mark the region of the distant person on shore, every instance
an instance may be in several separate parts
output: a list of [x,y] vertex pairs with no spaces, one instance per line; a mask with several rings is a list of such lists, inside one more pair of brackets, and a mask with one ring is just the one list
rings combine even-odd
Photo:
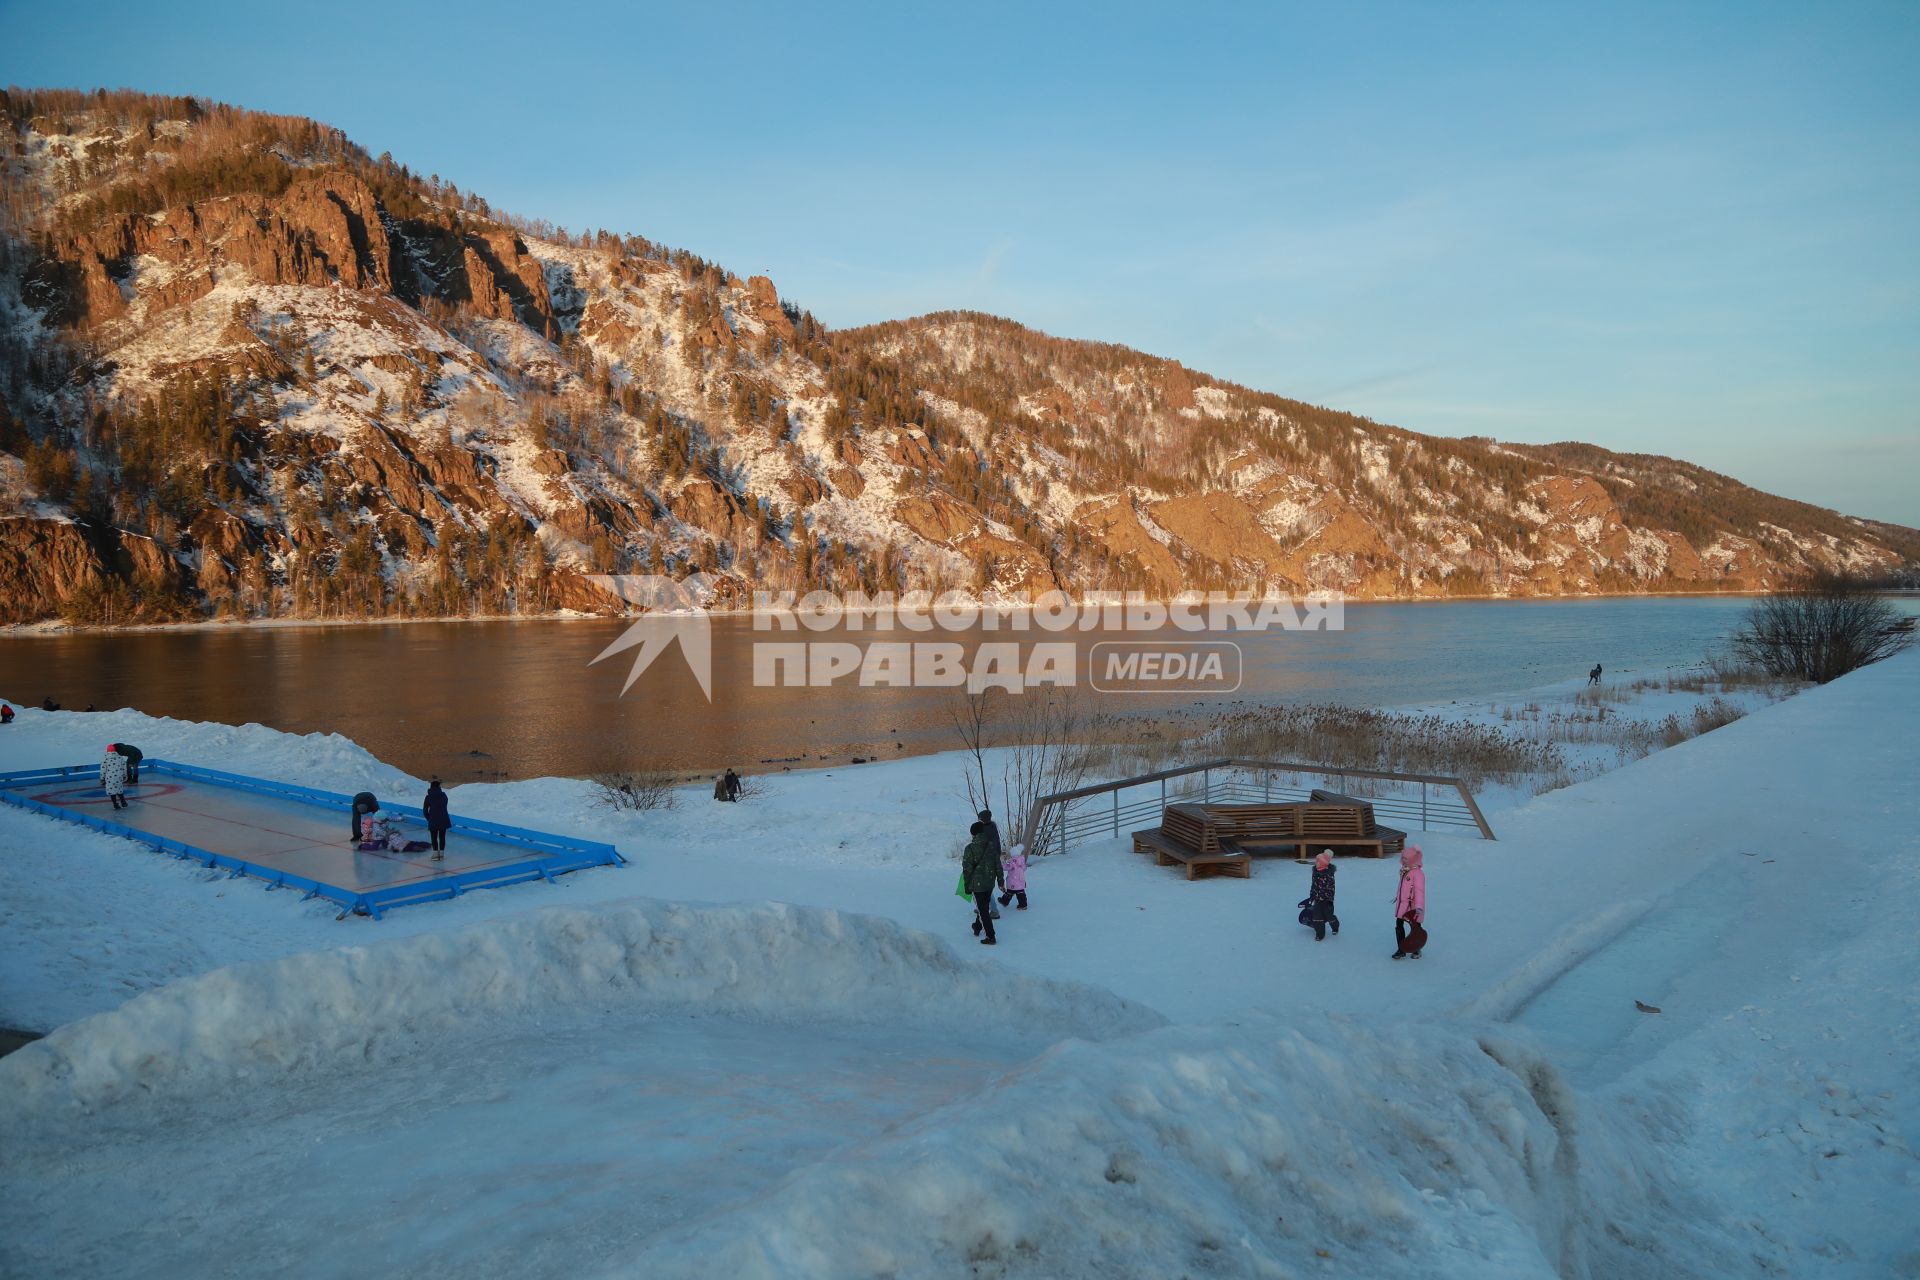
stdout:
[[1004,878],[995,842],[988,841],[984,824],[976,821],[970,828],[971,839],[964,852],[962,872],[964,884],[975,903],[975,917],[971,928],[983,945],[997,945],[993,924],[993,897],[996,889],[1002,886]]
[[1409,846],[1401,853],[1401,870],[1395,901],[1396,920],[1395,927],[1397,948],[1392,959],[1419,958],[1427,941],[1427,933],[1423,926],[1425,901],[1425,884],[1422,850],[1417,846]]
[[724,775],[723,782],[726,793],[726,799],[731,802],[737,802],[741,793],[742,785],[741,777],[730,767]]
[[120,810],[128,807],[124,794],[127,781],[127,760],[110,744],[104,755],[100,773],[101,786],[109,798],[114,809]]
[[1018,910],[1028,910],[1027,886],[1026,881],[1027,859],[1024,844],[1016,843],[1000,859],[1003,872],[1003,890],[998,900],[1000,906],[1006,906],[1017,897]]
[[422,806],[422,810],[429,834],[434,861],[443,860],[446,846],[446,834],[450,827],[449,800],[438,776],[431,778]]
[[1335,871],[1331,850],[1324,850],[1315,858],[1311,875],[1309,896],[1299,903],[1301,924],[1312,927],[1317,941],[1324,940],[1330,925],[1333,935],[1338,936],[1340,926],[1335,910]]
[[718,802],[732,802],[736,798],[729,791],[727,777],[724,773],[715,777],[713,799]]
[[140,749],[130,744],[116,743],[109,748],[127,760],[127,781],[129,785],[137,785],[139,781],[139,768],[144,755]]
[[351,840],[356,843],[368,839],[368,830],[363,821],[368,815],[378,812],[380,805],[376,797],[371,792],[360,792],[352,798],[350,819],[351,825]]
[[1589,673],[1589,686],[1597,686],[1600,682],[1602,671],[1602,664],[1596,663]]
[[11,724],[15,717],[15,710],[9,705],[4,703],[0,703],[0,725]]
[[43,698],[42,709],[46,711],[57,711],[61,709],[61,705],[52,698],[50,694]]

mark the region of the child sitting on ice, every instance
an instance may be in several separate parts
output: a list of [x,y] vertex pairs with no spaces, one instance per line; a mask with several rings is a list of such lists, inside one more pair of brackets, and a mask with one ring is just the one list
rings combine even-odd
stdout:
[[1017,897],[1019,911],[1028,908],[1026,884],[1027,861],[1024,844],[1016,843],[1001,859],[1003,871],[1003,891],[999,898],[999,905],[1004,906]]
[[403,851],[407,841],[399,830],[399,824],[381,809],[363,814],[361,821],[361,837],[360,848],[365,851],[384,849]]

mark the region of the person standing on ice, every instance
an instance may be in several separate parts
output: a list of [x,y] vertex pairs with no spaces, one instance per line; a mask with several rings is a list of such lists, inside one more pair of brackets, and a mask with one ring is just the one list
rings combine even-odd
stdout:
[[129,785],[137,785],[139,781],[139,768],[144,756],[140,749],[130,744],[116,743],[109,748],[127,760],[127,781]]
[[1396,920],[1395,927],[1397,947],[1392,959],[1419,958],[1428,936],[1423,926],[1425,901],[1425,885],[1422,850],[1417,846],[1410,846],[1401,853],[1401,871],[1395,900]]
[[983,945],[997,945],[993,924],[993,898],[995,889],[1003,885],[1004,875],[998,855],[997,842],[988,841],[984,824],[976,821],[970,829],[971,839],[964,852],[962,874],[966,889],[973,899],[976,909],[972,929]]
[[378,811],[380,807],[378,799],[370,792],[361,792],[352,797],[350,817],[350,840],[355,843],[361,842],[363,838],[362,820],[364,816]]
[[723,777],[726,799],[731,802],[737,802],[740,794],[742,785],[740,777],[732,768],[728,768]]
[[428,791],[422,803],[422,810],[429,834],[434,861],[443,860],[446,846],[446,834],[450,827],[449,800],[438,776],[430,780]]
[[124,793],[127,776],[127,760],[116,751],[111,744],[104,755],[100,773],[100,781],[115,810],[128,808]]
[[998,899],[999,905],[1004,907],[1017,897],[1019,911],[1028,909],[1026,885],[1027,858],[1024,844],[1017,843],[1000,859],[1003,872],[1003,890]]
[[1597,662],[1590,672],[1589,681],[1590,686],[1599,685],[1602,672],[1602,666]]
[[1339,932],[1339,921],[1335,912],[1335,872],[1331,850],[1323,850],[1315,859],[1311,875],[1309,896],[1298,904],[1301,911],[1300,922],[1313,928],[1317,942],[1324,940],[1329,926],[1336,937]]

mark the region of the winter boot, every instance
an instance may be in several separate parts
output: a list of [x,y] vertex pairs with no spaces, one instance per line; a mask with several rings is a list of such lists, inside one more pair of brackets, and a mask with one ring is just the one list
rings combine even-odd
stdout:
[[1330,923],[1333,935],[1337,937],[1340,931],[1340,923],[1337,917],[1330,917]]
[[1400,951],[1396,951],[1390,958],[1396,961],[1407,958],[1408,953]]
[[996,937],[988,936],[981,939],[981,944],[990,946],[997,945]]

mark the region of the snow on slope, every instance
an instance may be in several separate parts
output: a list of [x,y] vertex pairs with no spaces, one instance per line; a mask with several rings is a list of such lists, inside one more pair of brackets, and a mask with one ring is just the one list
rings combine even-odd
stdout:
[[[763,907],[690,913],[718,968],[640,981],[629,963],[681,908],[647,903],[517,915],[478,929],[218,972],[156,991],[0,1063],[0,1084],[26,1099],[0,1117],[20,1217],[4,1231],[51,1274],[105,1270],[150,1241],[182,1276],[217,1250],[258,1249],[235,1265],[290,1274],[349,1274],[370,1264],[352,1240],[370,1214],[390,1268],[420,1274],[489,1274],[472,1249],[521,1275],[1008,1276],[1198,1275],[1879,1277],[1915,1273],[1920,1237],[1905,1206],[1920,1183],[1920,995],[1902,963],[1920,941],[1910,902],[1920,885],[1920,793],[1912,786],[1909,723],[1920,698],[1920,655],[1906,655],[1500,817],[1501,842],[1430,841],[1435,941],[1422,962],[1393,965],[1381,945],[1390,868],[1343,863],[1343,938],[1316,945],[1290,919],[1301,882],[1264,864],[1253,881],[1188,884],[1113,849],[1042,863],[1030,914],[1010,913],[990,967],[958,964],[940,944],[852,919]],[[924,825],[930,794],[874,794],[936,766],[790,777],[759,812],[674,814],[632,871],[569,878],[574,884],[847,897],[964,938],[939,851],[887,868],[848,848],[793,867],[742,861],[777,826],[812,827],[839,809],[849,838],[890,805]],[[1036,1017],[993,1014],[1033,976],[1102,970],[1112,986],[1200,1022],[1065,1046],[1017,1067],[1052,1031],[1042,991]],[[846,962],[808,920],[899,939],[885,963]],[[914,1031],[827,1033],[868,1004],[913,1012]],[[717,991],[715,1026],[667,1029],[663,1015]],[[874,1110],[847,1102],[846,1071],[872,1053]],[[763,921],[796,941],[766,948],[710,935]],[[231,1204],[272,1220],[234,1240]],[[288,1036],[322,1047],[282,1072]],[[657,1185],[681,1173],[706,1199]]]
[[398,1061],[436,1036],[580,1006],[599,1012],[676,1009],[784,1022],[830,1017],[853,1022],[964,1024],[980,1016],[1005,1025],[1044,1027],[1049,1035],[1100,1035],[1154,1025],[1158,1016],[1098,989],[1051,982],[1002,983],[986,966],[961,962],[938,939],[874,918],[773,905],[701,909],[662,903],[634,903],[581,910],[551,909],[468,929],[231,967],[166,986],[57,1031],[0,1061],[0,1129],[20,1133],[120,1104],[165,1105],[205,1091],[349,1066],[357,1070]]

